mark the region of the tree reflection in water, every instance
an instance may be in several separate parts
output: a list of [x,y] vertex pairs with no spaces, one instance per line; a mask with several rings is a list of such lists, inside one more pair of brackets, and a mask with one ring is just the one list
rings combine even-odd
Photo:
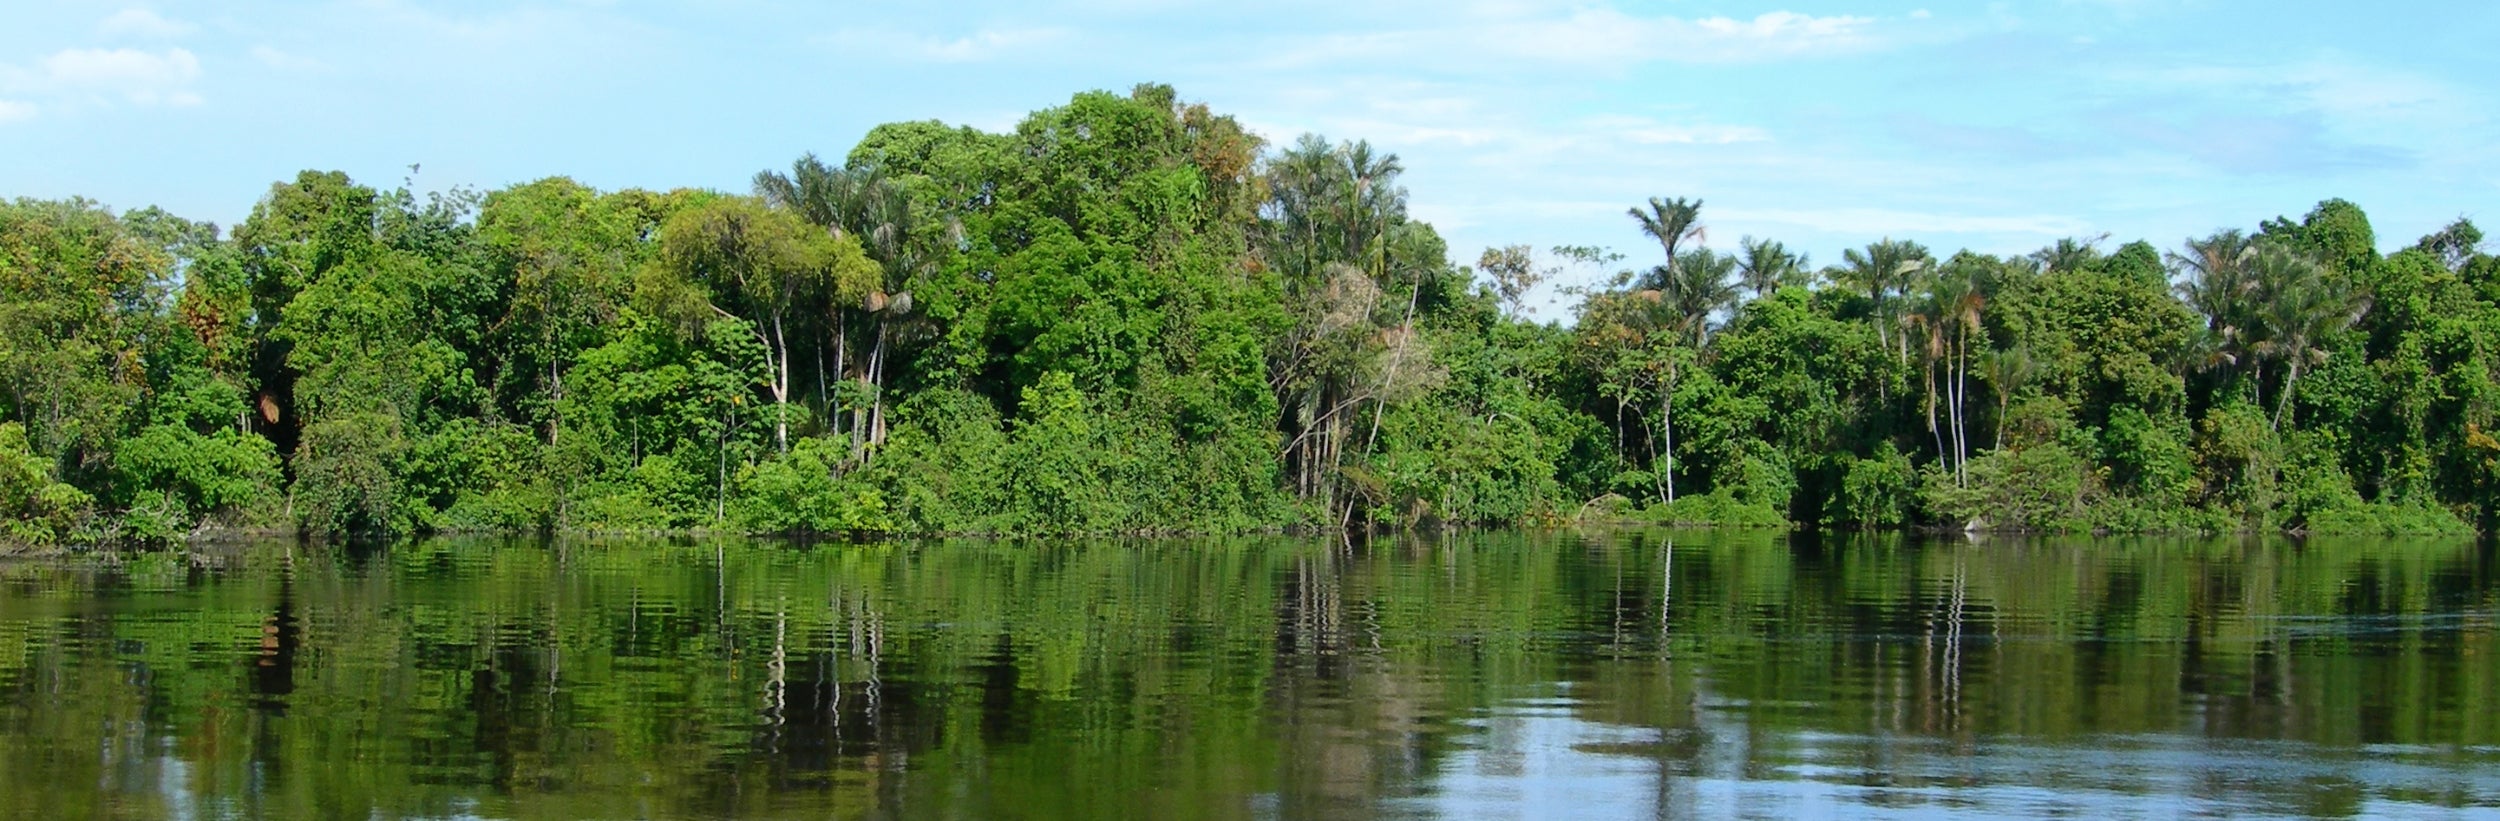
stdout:
[[0,795],[65,816],[211,815],[576,817],[757,815],[1090,817],[1670,816],[1975,809],[1986,812],[2385,814],[2500,805],[2500,607],[2489,546],[2316,541],[1994,540],[1927,543],[1901,537],[1623,531],[1573,534],[1445,534],[1358,541],[1287,539],[1102,543],[832,543],[432,540],[368,550],[273,544],[0,567]]

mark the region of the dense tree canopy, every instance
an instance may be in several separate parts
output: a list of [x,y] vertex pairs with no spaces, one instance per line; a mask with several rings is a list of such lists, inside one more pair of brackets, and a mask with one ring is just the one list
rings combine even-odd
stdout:
[[[915,121],[876,127],[836,164],[811,153],[737,191],[598,191],[558,177],[487,193],[382,191],[327,171],[276,184],[232,231],[147,209],[117,213],[86,200],[0,202],[0,538],[19,543],[167,539],[208,526],[321,531],[717,528],[777,532],[1152,532],[1549,522],[1612,516],[1724,524],[2154,530],[2466,531],[2500,517],[2500,265],[2463,218],[2388,256],[2361,207],[2329,199],[2307,214],[2160,244],[2076,237],[2012,258],[1883,238],[1820,270],[1774,239],[1712,248],[1701,200],[1656,196],[1589,235],[1637,249],[1492,247],[1464,268],[1432,227],[1410,217],[1401,158],[1383,145],[1310,135],[1277,147],[1162,85],[1077,95],[1001,134]],[[1614,276],[1581,290],[1567,324],[1524,319],[1525,295],[1540,282],[1595,266]]]

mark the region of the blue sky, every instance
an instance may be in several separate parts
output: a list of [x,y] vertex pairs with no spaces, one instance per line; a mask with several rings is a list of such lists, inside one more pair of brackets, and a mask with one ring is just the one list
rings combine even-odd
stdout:
[[1843,248],[1888,236],[2007,254],[2101,232],[2171,248],[2188,236],[2304,211],[2324,197],[2351,198],[2371,214],[2383,246],[2402,245],[2460,215],[2500,218],[2500,5],[2061,0],[2014,3],[1786,3],[1290,2],[1265,5],[1146,0],[951,3],[943,10],[782,0],[481,2],[19,2],[0,29],[0,196],[86,196],[121,209],[151,204],[229,225],[273,183],[305,168],[340,169],[371,185],[394,187],[419,163],[418,188],[495,187],[560,173],[603,188],[744,187],[752,174],[811,150],[838,157],[877,122],[932,118],[999,131],[1079,90],[1163,81],[1283,143],[1304,132],[1369,140],[1403,157],[1413,213],[1439,226],[1462,263],[1492,243],[1608,245],[1651,263],[1624,209],[1653,195],[1702,197],[1712,245],[1730,249],[1743,234],[1779,238],[1827,263]]

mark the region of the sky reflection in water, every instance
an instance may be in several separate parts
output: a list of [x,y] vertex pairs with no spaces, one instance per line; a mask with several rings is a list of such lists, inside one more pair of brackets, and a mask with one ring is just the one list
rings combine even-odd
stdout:
[[1127,543],[921,543],[857,545],[720,542],[439,540],[377,548],[250,544],[195,553],[0,565],[0,788],[9,809],[79,817],[821,817],[1502,818],[2083,816],[2440,816],[2500,812],[2500,604],[2489,546],[2363,542],[2018,540],[1941,544],[1895,538],[1622,532],[1383,539],[1366,545],[1287,539]]

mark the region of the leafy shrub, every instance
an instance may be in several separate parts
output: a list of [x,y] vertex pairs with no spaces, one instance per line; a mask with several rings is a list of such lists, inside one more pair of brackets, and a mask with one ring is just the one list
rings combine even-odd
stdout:
[[2076,530],[2088,527],[2085,516],[2099,495],[2094,468],[2065,444],[2051,443],[2027,448],[1992,451],[1975,458],[1968,464],[1966,482],[1957,483],[1951,473],[1935,471],[1928,474],[1924,496],[1927,508],[1948,524],[1978,523],[1983,528],[2008,529]]
[[418,523],[417,505],[403,495],[400,467],[408,446],[396,416],[366,411],[306,426],[295,456],[294,510],[299,523],[312,532],[331,534],[349,534],[408,531]]
[[0,423],[0,515],[5,517],[0,534],[8,541],[24,544],[49,544],[75,537],[92,523],[93,498],[78,489],[54,480],[48,464],[31,452],[24,427],[16,422]]
[[848,442],[826,438],[802,438],[793,443],[789,452],[768,459],[742,471],[737,481],[737,494],[731,515],[742,528],[756,532],[796,534],[877,531],[892,529],[881,490],[867,483],[836,478],[833,470],[847,458]]
[[220,518],[236,524],[259,524],[273,518],[281,477],[276,449],[264,438],[227,429],[204,435],[185,427],[162,424],[151,426],[121,444],[115,456],[116,483],[128,507],[131,531],[144,538],[172,537],[207,519]]
[[1909,459],[1888,441],[1878,446],[1870,457],[1853,460],[1843,475],[1840,495],[1834,500],[1838,510],[1831,523],[1869,527],[1894,526],[1910,522],[1912,507],[1917,498],[1916,473]]

